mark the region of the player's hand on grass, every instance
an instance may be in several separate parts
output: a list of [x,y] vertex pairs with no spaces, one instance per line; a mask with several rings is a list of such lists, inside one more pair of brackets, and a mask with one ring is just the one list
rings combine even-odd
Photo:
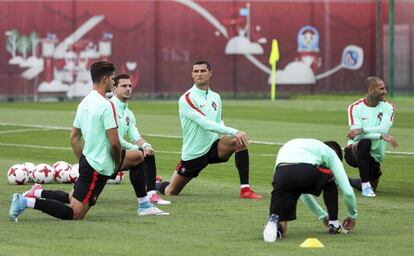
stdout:
[[389,143],[393,148],[397,148],[398,146],[396,138],[393,136],[385,134],[382,134],[381,137],[381,139]]
[[355,219],[348,217],[344,219],[343,222],[342,226],[346,229],[348,230],[352,230],[355,227],[356,223],[356,219]]
[[358,128],[356,129],[351,129],[348,134],[347,137],[349,139],[353,139],[358,135],[362,134],[364,130],[362,129],[364,128]]
[[243,145],[247,146],[249,143],[249,139],[246,133],[242,131],[238,131],[235,136],[241,145]]

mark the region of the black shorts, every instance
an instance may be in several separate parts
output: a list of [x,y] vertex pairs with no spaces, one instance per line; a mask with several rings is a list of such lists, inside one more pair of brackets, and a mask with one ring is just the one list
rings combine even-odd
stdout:
[[209,164],[227,162],[228,159],[223,160],[219,158],[218,153],[218,147],[219,139],[212,144],[212,145],[209,151],[205,154],[197,158],[190,160],[186,161],[182,160],[179,163],[176,168],[176,172],[180,175],[184,177],[194,178],[198,176],[201,171]]
[[[79,176],[74,186],[73,197],[79,201],[84,205],[89,204],[89,206],[93,206],[96,202],[106,183],[110,176],[103,175],[96,172],[93,168],[87,161],[83,153],[79,161]],[[121,166],[125,156],[125,149],[122,152],[122,158],[120,166]]]
[[301,194],[312,194],[316,196],[320,195],[324,187],[330,182],[335,182],[333,177],[332,170],[320,168],[314,165],[301,163],[299,164],[279,165],[275,171],[272,184],[273,188],[271,202],[272,200],[272,211],[278,215],[280,221],[288,221],[296,219],[296,212],[297,202]]
[[124,149],[122,150],[121,151],[121,160],[117,171],[112,174],[109,178],[110,179],[115,179],[118,173],[118,172],[123,171],[121,168],[125,158],[126,152],[126,150]]

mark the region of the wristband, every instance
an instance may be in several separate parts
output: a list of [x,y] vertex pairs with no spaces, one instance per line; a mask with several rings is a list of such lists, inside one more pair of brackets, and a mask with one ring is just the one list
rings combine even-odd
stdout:
[[146,142],[144,143],[140,146],[140,149],[144,150],[144,149],[148,147],[152,147],[152,145]]

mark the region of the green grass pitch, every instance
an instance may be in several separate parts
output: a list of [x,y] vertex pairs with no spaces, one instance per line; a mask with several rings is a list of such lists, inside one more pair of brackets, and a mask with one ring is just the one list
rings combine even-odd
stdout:
[[[343,147],[346,143],[347,121],[346,109],[357,97],[324,96],[272,101],[241,101],[223,100],[223,116],[226,124],[247,132],[253,142],[249,148],[250,156],[251,184],[254,190],[265,196],[265,200],[255,201],[238,199],[239,181],[233,158],[226,164],[211,165],[186,187],[180,196],[165,198],[172,201],[172,205],[159,208],[170,212],[171,216],[159,217],[140,217],[136,215],[137,203],[127,177],[120,185],[107,185],[98,201],[83,221],[60,221],[35,210],[27,209],[15,224],[7,220],[12,192],[23,192],[33,184],[18,186],[8,184],[6,174],[10,165],[27,162],[52,164],[60,160],[76,163],[69,142],[69,132],[74,116],[77,103],[0,103],[0,255],[157,255],[347,255],[411,255],[413,246],[414,180],[414,98],[396,97],[397,111],[394,125],[390,133],[398,137],[399,149],[390,149],[382,166],[383,173],[376,198],[363,198],[356,192],[359,215],[356,228],[347,235],[328,235],[326,229],[302,202],[298,203],[298,220],[289,223],[288,234],[285,239],[269,244],[263,243],[262,232],[267,218],[275,156],[281,144],[292,138],[301,137],[317,138],[323,140],[337,140]],[[130,106],[136,115],[140,131],[157,151],[157,161],[158,173],[168,180],[180,157],[181,143],[177,101],[131,101]],[[298,246],[306,239],[312,237],[319,239],[326,247],[319,249],[305,249]],[[49,184],[44,188],[70,190],[70,184]],[[340,194],[339,202],[341,218],[345,217],[345,207]],[[358,172],[344,164],[349,175],[356,176]]]

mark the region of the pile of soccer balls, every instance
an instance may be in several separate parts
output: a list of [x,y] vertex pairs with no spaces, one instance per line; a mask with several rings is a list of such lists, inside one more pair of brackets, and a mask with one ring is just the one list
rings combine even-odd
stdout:
[[[8,169],[7,176],[9,183],[12,184],[22,185],[31,182],[42,184],[50,183],[54,182],[63,183],[75,183],[79,175],[79,164],[71,165],[64,161],[58,161],[51,166],[43,163],[36,165],[32,163],[28,162],[21,164],[16,164],[12,166]],[[112,180],[108,180],[108,183],[114,184],[118,184],[122,181],[124,174],[123,172],[119,172],[116,178]]]

